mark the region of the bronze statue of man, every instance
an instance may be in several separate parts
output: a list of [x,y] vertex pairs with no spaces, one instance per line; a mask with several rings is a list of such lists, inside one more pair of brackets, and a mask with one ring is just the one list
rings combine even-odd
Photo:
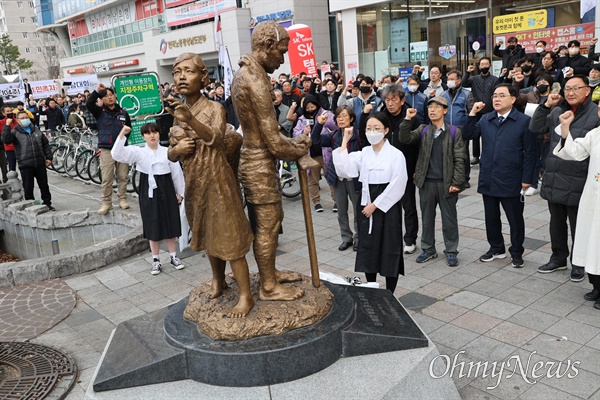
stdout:
[[176,58],[173,69],[174,83],[181,94],[185,96],[185,101],[181,102],[172,97],[165,99],[171,106],[166,110],[175,117],[174,125],[171,129],[168,157],[172,161],[182,161],[185,181],[185,211],[192,233],[192,239],[190,246],[194,251],[206,250],[211,266],[213,274],[212,286],[209,298],[219,297],[226,286],[224,273],[226,261],[230,261],[234,276],[239,288],[240,296],[238,304],[228,313],[229,317],[243,317],[249,313],[254,304],[250,289],[248,267],[245,255],[249,250],[253,237],[244,211],[238,184],[232,168],[227,160],[227,149],[225,143],[226,121],[225,110],[221,104],[208,100],[200,91],[210,83],[208,71],[201,57],[193,53],[185,53]]
[[284,61],[284,55],[287,51],[290,38],[286,30],[278,24],[272,21],[258,23],[254,30],[251,39],[252,54],[243,56],[239,62],[240,67],[234,76],[231,89],[234,108],[243,132],[243,141],[239,169],[239,176],[243,185],[247,201],[253,209],[256,216],[256,228],[253,247],[260,275],[260,287],[259,296],[261,300],[294,300],[303,296],[303,289],[280,284],[302,279],[298,273],[277,271],[275,267],[277,240],[283,217],[280,182],[276,160],[296,160],[307,154],[311,142],[307,135],[300,135],[292,140],[279,133],[275,110],[273,105],[274,93],[268,74],[274,72]]

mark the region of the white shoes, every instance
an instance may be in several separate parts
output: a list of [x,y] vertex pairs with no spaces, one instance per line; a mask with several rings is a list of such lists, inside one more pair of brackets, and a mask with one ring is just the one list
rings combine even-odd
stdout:
[[413,245],[405,245],[404,248],[404,254],[413,254],[416,250],[416,244],[411,244]]
[[524,192],[525,196],[532,196],[540,192],[538,188],[530,187]]

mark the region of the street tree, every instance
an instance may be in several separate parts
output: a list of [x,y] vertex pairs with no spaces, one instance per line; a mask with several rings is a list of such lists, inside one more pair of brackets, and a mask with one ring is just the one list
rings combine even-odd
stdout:
[[34,62],[21,57],[18,46],[12,44],[12,41],[7,33],[0,37],[0,65],[3,69],[3,73],[7,75],[17,74],[19,70],[24,71],[32,67]]

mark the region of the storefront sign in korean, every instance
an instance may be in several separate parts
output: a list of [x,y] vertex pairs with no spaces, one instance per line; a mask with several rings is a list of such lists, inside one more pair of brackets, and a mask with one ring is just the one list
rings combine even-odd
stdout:
[[112,83],[120,106],[128,112],[131,117],[137,117],[145,115],[150,115],[162,113],[163,108],[160,91],[158,76],[156,73],[145,73],[143,74],[126,74],[113,76]]
[[292,75],[296,75],[303,71],[307,73],[308,76],[318,76],[319,72],[314,51],[314,47],[311,30],[309,26],[302,24],[296,24],[291,26],[287,29],[290,37],[288,51]]
[[547,44],[546,50],[551,50],[561,45],[567,45],[570,40],[580,40],[582,53],[586,55],[588,47],[591,45],[591,41],[594,37],[594,23],[588,23],[576,25],[557,27],[518,33],[513,33],[502,35],[494,35],[494,44],[501,40],[506,43],[509,36],[515,36],[518,40],[519,44],[524,48],[526,53],[535,53],[535,44],[540,40],[544,40]]
[[547,26],[548,22],[547,10],[543,9],[535,10],[519,13],[509,14],[500,16],[496,16],[493,20],[493,33],[496,34],[518,32],[544,28]]
[[[170,27],[208,19],[214,18],[215,12],[219,13],[237,8],[236,0],[200,0],[193,3],[183,5],[173,8],[167,8],[165,13],[167,21],[167,25]],[[168,3],[166,7],[170,7]]]

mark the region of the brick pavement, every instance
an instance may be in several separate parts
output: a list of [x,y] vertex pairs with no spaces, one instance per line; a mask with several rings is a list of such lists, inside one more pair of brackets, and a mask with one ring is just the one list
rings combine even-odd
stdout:
[[31,284],[0,288],[0,341],[25,341],[36,337],[54,326],[69,315],[76,305],[75,291],[63,281],[58,279]]
[[[440,353],[460,362],[506,362],[498,385],[498,376],[478,377],[454,370],[453,378],[464,399],[600,399],[600,315],[582,295],[591,289],[587,281],[575,283],[569,281],[569,270],[541,275],[535,269],[547,261],[551,252],[547,225],[549,217],[545,203],[538,195],[526,198],[525,213],[526,219],[525,268],[513,269],[508,259],[482,264],[477,258],[489,248],[485,239],[482,203],[474,185],[461,195],[458,205],[460,232],[459,267],[449,268],[442,257],[424,264],[415,263],[416,254],[406,257],[406,276],[400,278],[395,294],[410,311],[417,322],[437,346]],[[81,371],[78,383],[67,399],[82,399],[110,334],[119,322],[163,307],[186,296],[191,288],[208,280],[211,275],[208,260],[199,254],[184,255],[185,270],[177,271],[166,265],[164,272],[157,276],[151,276],[149,254],[140,254],[114,263],[98,271],[64,279],[77,294],[77,305],[69,316],[33,341],[57,347],[75,358]],[[331,211],[332,203],[322,182],[323,213],[313,215],[320,269],[353,277],[354,253],[350,250],[339,252],[336,247],[341,243],[336,217]],[[298,198],[284,201],[284,234],[280,236],[277,265],[310,274],[301,205]],[[561,376],[569,362],[579,361],[576,377],[557,377],[551,373],[535,380],[532,376],[532,366],[540,361],[544,367],[562,363]],[[441,224],[438,216],[435,233],[439,253],[442,249]],[[79,184],[53,177],[55,184],[73,189]],[[525,380],[518,369],[516,355],[523,363]],[[251,271],[257,271],[253,257],[250,253],[248,259]],[[508,224],[503,217],[505,236],[508,244]],[[476,169],[472,182],[476,182]]]

